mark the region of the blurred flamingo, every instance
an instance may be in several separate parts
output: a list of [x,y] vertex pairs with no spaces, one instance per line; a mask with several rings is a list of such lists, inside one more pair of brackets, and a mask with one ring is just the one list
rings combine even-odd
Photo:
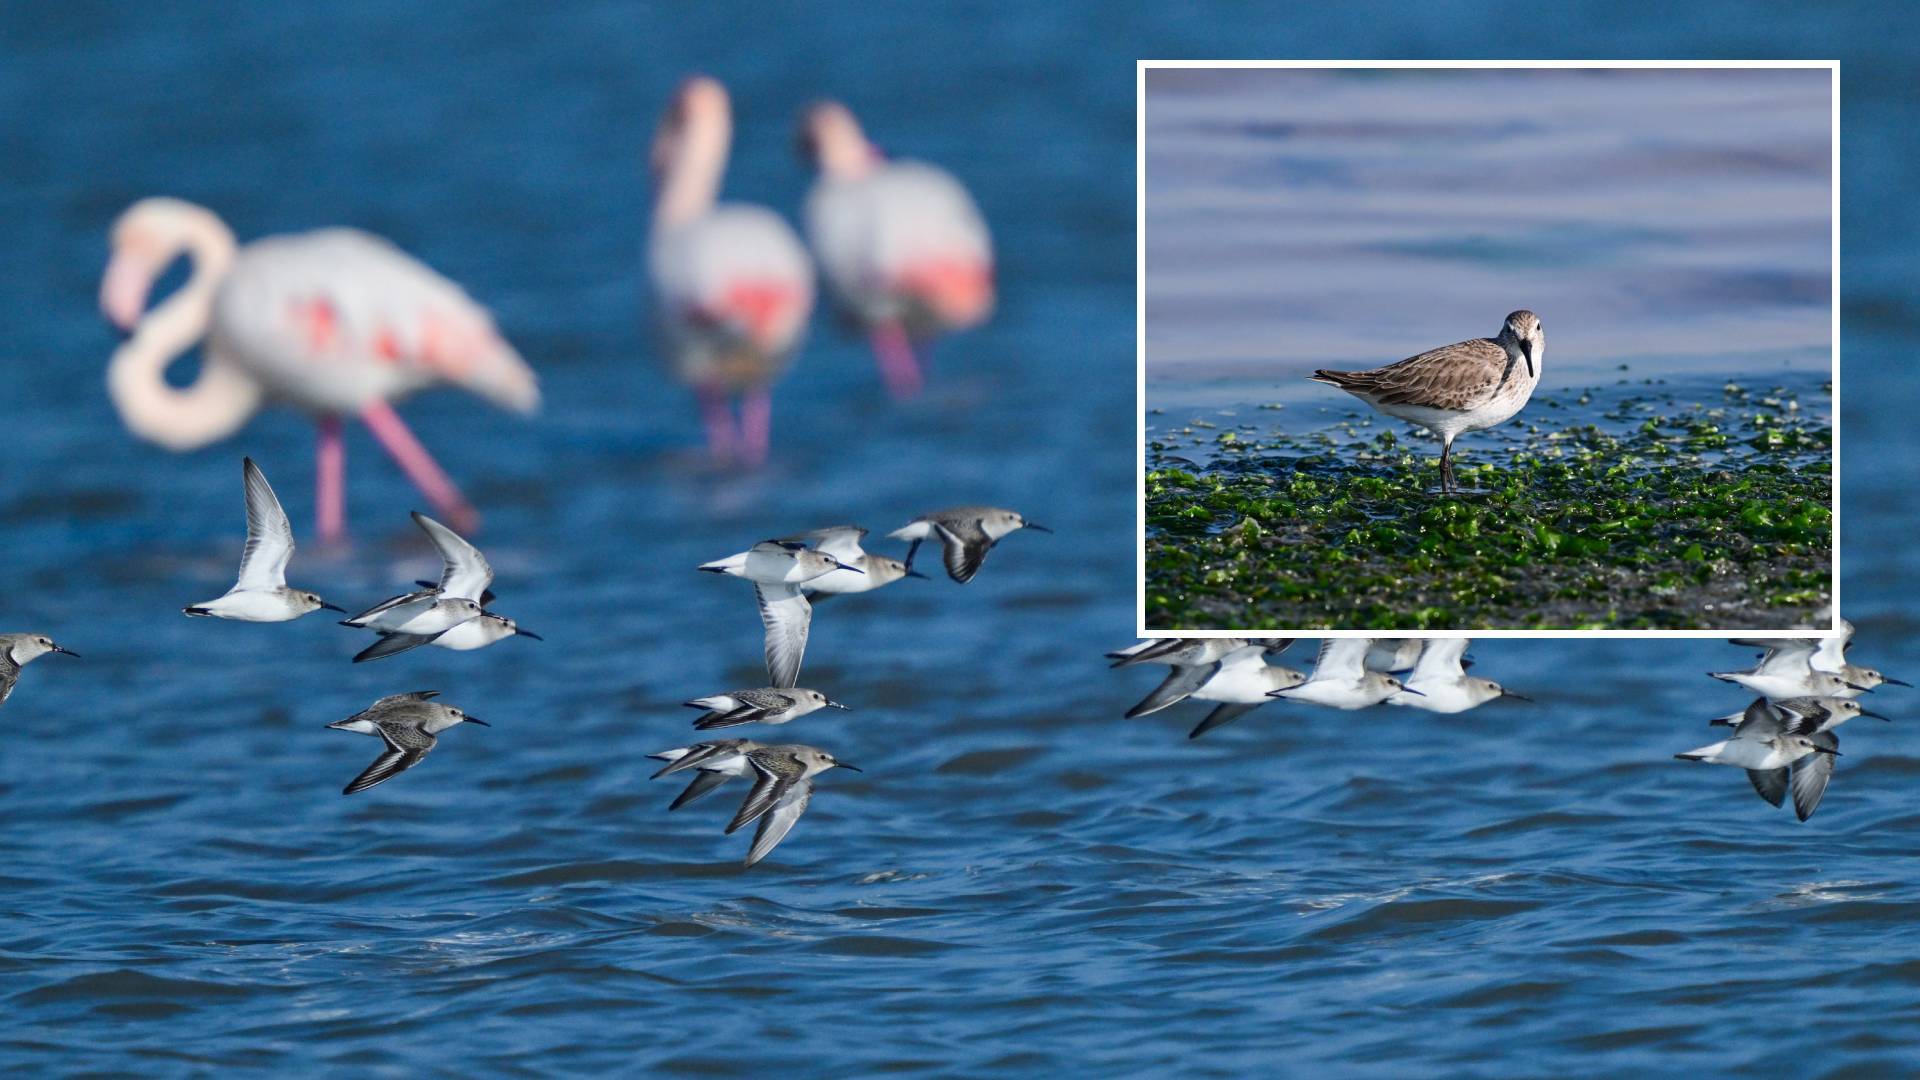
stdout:
[[[112,254],[99,291],[102,312],[131,337],[114,353],[108,368],[109,394],[132,433],[175,451],[188,451],[231,435],[270,397],[314,413],[319,426],[315,513],[323,539],[340,538],[345,522],[342,417],[358,416],[435,508],[467,530],[478,521],[473,509],[393,410],[390,401],[436,383],[451,382],[524,414],[537,409],[540,394],[532,371],[497,331],[489,315],[456,285],[378,236],[343,228],[264,238],[240,247],[219,217],[197,205],[173,198],[147,198],[125,211],[111,230]],[[191,275],[178,292],[146,311],[149,290],[161,273],[182,252],[191,259]],[[205,337],[199,378],[183,389],[168,384],[163,373],[180,354]]]
[[[756,465],[766,458],[770,432],[770,385],[786,368],[815,302],[813,269],[794,230],[774,212],[761,206],[716,202],[732,138],[727,91],[712,78],[694,77],[683,83],[660,123],[651,154],[657,187],[649,247],[649,265],[659,319],[667,337],[671,362],[678,376],[697,390],[710,449],[715,457]],[[732,398],[739,398],[738,423],[732,413]]]
[[884,380],[896,398],[910,397],[920,389],[924,378],[914,345],[945,332],[976,326],[988,316],[994,304],[993,260],[989,232],[977,207],[962,184],[943,169],[916,161],[889,161],[868,141],[855,117],[843,104],[827,100],[810,106],[802,116],[801,146],[821,173],[805,202],[807,236],[842,307],[869,335]]

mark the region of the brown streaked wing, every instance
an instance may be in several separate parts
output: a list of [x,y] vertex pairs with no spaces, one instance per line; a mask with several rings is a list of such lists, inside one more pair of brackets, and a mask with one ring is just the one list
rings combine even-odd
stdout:
[[1456,410],[1470,409],[1486,402],[1493,394],[1510,368],[1505,350],[1495,341],[1483,338],[1462,342],[1431,350],[1391,365],[1356,374],[1365,378],[1349,379],[1353,387],[1374,395],[1378,403],[1415,405]]

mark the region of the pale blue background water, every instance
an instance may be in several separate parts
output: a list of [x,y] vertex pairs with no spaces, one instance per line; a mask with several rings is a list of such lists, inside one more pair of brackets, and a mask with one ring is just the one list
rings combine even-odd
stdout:
[[1831,371],[1831,73],[1824,69],[1678,70],[1154,70],[1147,73],[1147,352],[1149,405],[1174,410],[1249,399],[1347,408],[1348,397],[1306,381],[1316,367],[1369,368],[1460,339],[1495,335],[1509,309],[1535,309],[1549,333],[1540,392],[1550,394],[1631,368],[1632,377],[1781,379],[1818,386]]
[[[1303,1071],[1365,1073],[1886,1072],[1912,1059],[1911,996],[1920,973],[1916,697],[1880,696],[1902,723],[1848,734],[1840,775],[1813,823],[1767,811],[1737,774],[1669,761],[1740,697],[1699,675],[1742,656],[1719,644],[1479,642],[1482,666],[1544,704],[1462,717],[1264,711],[1192,745],[1189,716],[1121,723],[1150,678],[1109,674],[1097,654],[1127,640],[1133,617],[1133,60],[1136,55],[1541,53],[1840,56],[1845,62],[1847,603],[1869,662],[1916,674],[1909,358],[1916,346],[1911,75],[1896,8],[1783,16],[1614,5],[1561,17],[1532,6],[1431,5],[1416,19],[1330,8],[1041,11],[711,13],[598,5],[522,22],[501,4],[442,18],[368,4],[297,17],[244,8],[167,15],[117,4],[8,9],[0,18],[0,234],[6,237],[0,624],[49,629],[87,658],[37,662],[0,716],[0,1064],[15,1071],[364,1073],[1071,1074]],[[176,608],[223,586],[235,549],[238,455],[268,463],[297,522],[310,520],[308,425],[273,412],[221,447],[171,458],[124,436],[100,388],[112,340],[91,309],[109,219],[136,196],[166,190],[217,205],[243,236],[345,221],[383,230],[473,288],[542,370],[550,400],[538,420],[511,420],[450,393],[419,398],[405,412],[483,506],[504,607],[550,639],[350,667],[351,636],[318,620],[273,627],[185,621]],[[742,118],[731,191],[791,209],[803,185],[787,127],[798,104],[822,92],[847,96],[891,149],[952,164],[996,223],[1006,302],[991,326],[943,348],[933,396],[903,411],[883,402],[863,351],[822,324],[776,404],[783,465],[756,479],[716,482],[686,457],[698,434],[682,390],[660,387],[638,306],[643,146],[671,85],[695,67],[730,80]],[[686,736],[685,696],[755,677],[759,640],[745,592],[690,568],[769,532],[851,518],[884,527],[932,504],[1002,500],[1063,531],[1010,538],[971,587],[917,581],[822,609],[808,677],[860,709],[789,729],[870,769],[833,777],[777,857],[743,875],[719,804],[668,815],[645,754]],[[300,581],[364,600],[432,565],[403,515],[416,498],[359,434],[350,464],[358,545],[344,557],[302,552]],[[373,754],[372,740],[321,729],[382,692],[436,686],[496,724],[455,732],[421,769],[350,801],[336,792]]]

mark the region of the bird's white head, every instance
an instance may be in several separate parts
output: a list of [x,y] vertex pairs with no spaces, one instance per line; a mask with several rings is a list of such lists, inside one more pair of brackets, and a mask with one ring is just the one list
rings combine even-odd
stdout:
[[840,179],[855,179],[867,175],[882,159],[882,155],[867,139],[858,121],[846,106],[836,101],[824,100],[812,104],[802,111],[798,135],[798,149],[803,160],[828,176]]
[[1523,309],[1511,313],[1507,318],[1501,332],[1500,339],[1508,348],[1510,357],[1516,352],[1524,359],[1529,379],[1537,378],[1544,351],[1544,334],[1540,319],[1533,312]]
[[46,635],[30,634],[0,635],[0,651],[15,663],[23,665],[47,653],[61,653],[69,655],[77,655],[58,645]]

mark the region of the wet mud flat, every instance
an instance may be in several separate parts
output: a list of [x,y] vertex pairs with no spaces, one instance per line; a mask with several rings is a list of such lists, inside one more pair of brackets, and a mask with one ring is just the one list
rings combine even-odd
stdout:
[[1811,624],[1831,597],[1831,386],[1815,376],[1783,384],[1765,380],[1679,385],[1639,379],[1537,395],[1520,418],[1499,428],[1466,434],[1454,446],[1460,496],[1440,494],[1438,440],[1409,425],[1356,408],[1316,430],[1288,430],[1289,406],[1266,405],[1148,417],[1146,503],[1146,619],[1149,629],[1457,628],[1778,629]]

